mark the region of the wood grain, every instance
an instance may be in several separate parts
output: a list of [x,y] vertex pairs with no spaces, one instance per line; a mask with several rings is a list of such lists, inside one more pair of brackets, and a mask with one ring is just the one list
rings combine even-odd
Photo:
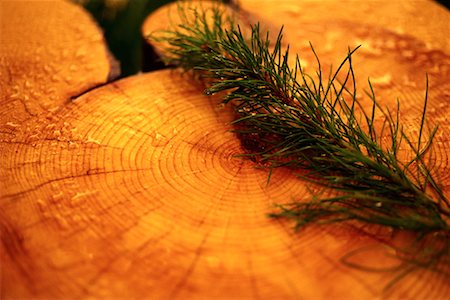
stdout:
[[[307,186],[296,179],[289,170],[277,169],[266,186],[267,171],[255,168],[255,163],[235,156],[243,151],[229,124],[233,116],[229,108],[220,104],[220,98],[201,96],[201,88],[185,74],[170,70],[137,75],[85,92],[90,88],[106,81],[111,70],[106,49],[96,27],[81,9],[67,3],[39,3],[1,2],[1,13],[8,16],[2,24],[2,39],[18,37],[32,41],[35,35],[30,28],[41,26],[53,29],[55,33],[33,43],[1,49],[0,165],[1,297],[7,299],[78,299],[82,298],[167,299],[445,299],[449,293],[448,279],[431,272],[419,271],[406,277],[386,294],[382,288],[398,274],[391,272],[368,272],[348,267],[340,259],[355,250],[351,262],[378,269],[396,266],[399,262],[392,258],[389,244],[403,238],[386,230],[345,225],[332,227],[310,227],[297,233],[292,230],[292,224],[275,221],[265,217],[275,204],[309,197]],[[338,34],[344,35],[349,29],[367,26],[368,39],[392,37],[394,44],[406,38],[407,46],[426,56],[422,61],[415,56],[403,62],[397,48],[374,48],[380,55],[362,52],[357,64],[362,78],[375,69],[381,77],[388,71],[397,74],[376,87],[385,104],[396,100],[390,95],[401,94],[405,126],[415,130],[424,92],[423,71],[431,72],[430,120],[440,122],[442,128],[436,144],[436,168],[445,184],[445,192],[449,194],[448,155],[448,110],[449,82],[448,49],[439,44],[430,48],[421,37],[400,34],[383,23],[374,29],[371,24],[349,25],[343,21],[336,21]],[[275,18],[277,9],[290,5],[289,11],[302,11],[302,7],[283,1],[269,9],[264,0],[258,10],[246,1],[241,4],[276,28],[280,20],[287,23],[286,37],[299,43],[294,49],[301,50],[305,42],[295,36],[297,23],[279,10],[280,18]],[[39,79],[43,62],[62,68],[57,74],[62,78],[70,75],[72,63],[80,73],[74,74],[71,83]],[[74,14],[90,38],[78,38],[74,47],[68,47],[62,40],[74,26],[66,15]],[[303,36],[320,39],[328,29],[313,30],[313,15],[301,25]],[[346,50],[320,50],[330,62]],[[46,41],[39,61],[33,54],[37,43]],[[52,49],[70,49],[66,58],[54,57]],[[15,19],[26,19],[37,25],[10,26]],[[52,99],[41,88],[54,88],[58,96]],[[35,88],[38,92],[24,105],[22,99]],[[77,49],[85,49],[86,60],[76,58]],[[411,76],[408,90],[404,88],[402,76]],[[358,30],[354,29],[348,38],[358,36]],[[18,82],[17,92],[12,88]]]

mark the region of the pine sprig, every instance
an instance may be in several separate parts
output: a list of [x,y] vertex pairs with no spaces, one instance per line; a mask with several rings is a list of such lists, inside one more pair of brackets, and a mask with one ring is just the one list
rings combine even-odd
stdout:
[[[294,219],[298,228],[313,223],[332,223],[352,220],[415,232],[418,240],[427,242],[439,240],[434,249],[433,255],[411,259],[416,265],[428,267],[437,263],[436,256],[448,262],[450,257],[450,204],[426,162],[432,160],[432,142],[438,127],[427,131],[426,112],[428,100],[428,78],[424,105],[417,142],[406,134],[399,122],[400,104],[394,112],[379,105],[370,81],[367,95],[371,102],[369,111],[357,98],[357,87],[351,57],[357,49],[349,50],[344,60],[330,76],[324,76],[319,59],[311,46],[317,60],[318,70],[313,77],[304,72],[298,55],[292,65],[290,59],[289,48],[282,50],[282,29],[273,43],[269,40],[269,34],[261,35],[259,24],[252,26],[249,38],[245,37],[240,27],[233,24],[232,20],[223,16],[220,10],[215,9],[209,12],[193,10],[194,19],[184,16],[183,24],[176,30],[167,32],[153,39],[168,43],[166,59],[168,63],[193,71],[201,77],[207,85],[205,93],[209,95],[225,91],[224,103],[233,102],[237,118],[233,123],[249,158],[268,168],[289,167],[302,179],[335,191],[334,196],[323,198],[314,197],[310,202],[297,202],[279,207],[279,211],[270,216]],[[399,156],[400,150],[406,147],[413,157],[404,163]],[[385,118],[380,130],[375,124],[380,113]],[[345,79],[339,82],[337,77]]]

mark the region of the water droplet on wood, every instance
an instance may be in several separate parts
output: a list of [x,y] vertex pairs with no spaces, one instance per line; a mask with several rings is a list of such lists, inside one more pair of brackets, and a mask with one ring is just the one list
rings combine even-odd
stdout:
[[416,82],[410,79],[409,76],[405,76],[402,83],[404,83],[402,84],[408,87],[413,87],[413,88],[417,87],[417,86]]
[[67,220],[67,219],[60,215],[56,215],[55,214],[54,219],[59,227],[60,229],[65,230],[69,229],[69,224]]
[[79,147],[78,143],[70,141],[69,142],[69,149],[78,149]]
[[35,142],[35,141],[39,140],[39,135],[37,134],[32,134],[34,135],[30,135],[27,140],[29,143]]
[[88,140],[87,138],[86,143],[91,143],[100,145],[101,143],[97,140],[93,138],[90,136],[88,136]]
[[157,131],[156,130],[153,134],[153,139],[151,143],[153,144],[151,145],[158,147],[168,145],[166,144],[170,141],[166,137]]
[[5,125],[6,127],[13,130],[20,126],[21,125],[11,122],[7,122]]
[[56,138],[60,137],[61,135],[61,131],[60,130],[57,130],[53,131],[53,137]]
[[46,210],[46,204],[42,199],[38,199],[36,203],[38,207],[38,208],[43,214]]
[[387,73],[382,76],[376,77],[371,78],[370,81],[372,84],[377,86],[384,87],[388,87],[392,85],[392,78],[391,74]]
[[61,191],[57,192],[58,193],[52,195],[51,198],[53,201],[57,201],[62,199],[64,195],[64,192],[62,191]]
[[99,191],[95,190],[88,190],[84,192],[76,192],[75,195],[74,194],[71,199],[73,203],[74,202],[78,203],[88,197],[97,193]]
[[77,50],[75,53],[75,57],[79,59],[80,58],[86,55],[86,48],[82,47],[78,49]]
[[136,135],[136,131],[132,129],[128,128],[127,130],[126,128],[126,133],[133,136]]
[[406,50],[401,51],[401,55],[406,59],[411,60],[415,58],[416,54],[413,50],[409,49],[404,49]]

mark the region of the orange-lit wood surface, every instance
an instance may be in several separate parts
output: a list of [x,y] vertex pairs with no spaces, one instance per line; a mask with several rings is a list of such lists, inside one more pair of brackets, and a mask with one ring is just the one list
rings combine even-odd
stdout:
[[[256,168],[251,161],[236,157],[242,150],[239,141],[230,131],[231,109],[220,105],[220,99],[202,96],[200,87],[187,76],[169,70],[137,75],[87,91],[111,78],[114,69],[98,28],[80,8],[65,2],[0,2],[1,21],[0,44],[0,165],[1,297],[7,299],[96,299],[445,299],[450,293],[449,280],[427,271],[414,272],[385,293],[383,289],[396,274],[389,272],[367,272],[343,265],[341,258],[355,250],[366,249],[352,258],[352,262],[370,267],[387,268],[398,264],[386,244],[404,238],[395,233],[391,241],[389,231],[369,229],[370,235],[350,225],[310,227],[297,233],[292,230],[293,224],[271,220],[266,217],[275,204],[310,197],[307,186],[292,176],[288,170],[276,170],[267,186],[267,171]],[[417,131],[425,85],[425,72],[430,76],[429,121],[441,125],[435,147],[436,168],[444,185],[445,194],[449,195],[450,73],[448,32],[449,13],[435,3],[426,1],[368,1],[277,1],[246,1],[241,3],[246,21],[261,20],[265,27],[276,31],[284,23],[286,38],[294,51],[300,53],[310,72],[314,67],[308,41],[314,44],[324,64],[337,63],[345,56],[347,46],[364,45],[353,58],[362,89],[368,76],[372,77],[380,102],[388,105],[401,98],[403,125],[411,132]],[[148,18],[143,28],[144,36],[158,28],[167,14],[167,7]]]

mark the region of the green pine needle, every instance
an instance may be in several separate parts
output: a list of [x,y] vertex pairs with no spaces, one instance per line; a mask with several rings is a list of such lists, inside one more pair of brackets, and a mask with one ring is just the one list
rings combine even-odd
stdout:
[[[432,129],[426,134],[426,112],[428,100],[428,79],[423,111],[417,142],[406,134],[399,122],[399,103],[395,112],[380,106],[377,101],[371,83],[367,95],[371,100],[371,109],[367,112],[356,96],[356,85],[352,61],[352,57],[357,48],[350,50],[335,72],[326,78],[322,72],[319,59],[311,46],[317,60],[318,70],[314,76],[306,75],[297,56],[294,67],[289,66],[289,49],[282,50],[282,29],[273,44],[267,34],[262,35],[258,24],[253,26],[249,38],[244,37],[240,27],[233,24],[232,20],[223,16],[220,10],[215,9],[208,12],[193,11],[195,18],[191,21],[184,15],[183,24],[177,30],[166,32],[161,36],[151,38],[169,44],[166,60],[170,64],[192,70],[208,84],[205,93],[209,95],[225,91],[224,103],[233,102],[237,118],[233,123],[236,127],[236,132],[247,151],[244,155],[269,168],[286,167],[305,170],[299,177],[304,180],[334,190],[334,196],[283,205],[270,217],[294,219],[298,228],[314,223],[334,223],[354,220],[365,223],[381,225],[417,233],[418,241],[427,241],[409,261],[417,267],[433,268],[444,260],[448,263],[450,258],[450,204],[439,185],[426,161],[431,161],[431,145],[438,127]],[[407,147],[413,155],[410,161],[402,162],[399,158],[399,149]],[[380,113],[385,117],[381,130],[376,130],[375,119]],[[344,82],[337,82],[338,75],[344,74]],[[425,248],[434,250],[422,256]]]

